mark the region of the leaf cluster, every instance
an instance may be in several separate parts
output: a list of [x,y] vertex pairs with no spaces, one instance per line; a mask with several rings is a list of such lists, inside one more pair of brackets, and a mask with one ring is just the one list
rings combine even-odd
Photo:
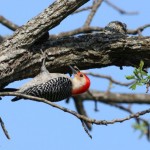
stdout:
[[132,75],[126,76],[126,79],[129,80],[135,80],[135,81],[130,87],[130,89],[135,90],[137,86],[140,86],[147,85],[147,90],[150,84],[150,76],[147,71],[146,71],[143,69],[144,65],[144,61],[141,60],[138,68],[135,68]]
[[142,136],[146,135],[147,139],[150,140],[150,124],[147,122],[144,121],[140,123],[135,123],[134,122],[133,127],[137,132],[137,130],[140,131],[140,135],[139,138],[144,137]]

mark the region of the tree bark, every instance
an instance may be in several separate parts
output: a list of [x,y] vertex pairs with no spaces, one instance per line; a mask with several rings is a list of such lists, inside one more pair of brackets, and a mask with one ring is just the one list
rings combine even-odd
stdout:
[[43,43],[36,43],[40,37],[41,37],[50,29],[57,25],[66,17],[89,0],[57,0],[40,14],[29,21],[23,26],[14,32],[13,36],[3,42],[0,46],[0,88],[2,88],[14,81],[36,76],[40,72],[41,60],[41,55],[40,48],[48,54],[49,59],[46,64],[50,72],[61,72],[66,73],[70,71],[68,65],[71,64],[71,65],[75,64],[81,69],[97,68],[109,66],[113,65],[120,66],[133,66],[138,65],[141,59],[144,61],[146,66],[150,66],[149,58],[150,50],[150,37],[129,37],[125,35],[117,33],[112,33],[105,30],[95,34],[86,34],[81,36],[75,37],[68,37],[57,39],[51,38]]
[[91,101],[95,100],[99,102],[110,103],[119,103],[136,104],[150,104],[150,98],[149,94],[137,94],[121,93],[113,93],[109,92],[95,91],[91,91],[92,95],[92,96],[87,92],[81,95],[76,96],[81,100],[79,101],[88,101],[93,100]]
[[28,49],[22,48],[14,49],[13,47],[6,50],[5,49],[0,51],[0,82],[2,87],[13,81],[19,80],[37,75],[40,70],[41,62],[41,54],[40,50],[41,48],[48,54],[49,60],[47,64],[48,69],[50,69],[50,72],[62,72],[64,73],[69,72],[68,64],[73,64],[77,65],[80,69],[99,68],[113,65],[120,66],[134,66],[138,65],[141,59],[145,62],[145,66],[150,67],[150,61],[149,63],[150,55],[150,37],[130,37],[120,34],[108,32],[104,30],[104,33],[103,31],[99,33],[95,34],[87,34],[82,36],[57,39],[52,39],[40,45],[34,45]]

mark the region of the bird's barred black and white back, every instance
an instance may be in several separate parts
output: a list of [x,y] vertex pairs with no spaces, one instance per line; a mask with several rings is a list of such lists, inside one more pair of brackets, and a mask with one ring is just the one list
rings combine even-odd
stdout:
[[[46,82],[42,83],[38,85],[33,86],[23,91],[21,91],[21,93],[29,95],[38,97],[47,99],[48,100],[52,102],[60,101],[67,98],[71,96],[72,88],[72,83],[70,79],[66,77],[60,76],[62,77],[54,78],[53,78],[49,80]],[[16,101],[22,98],[16,97],[11,101]]]

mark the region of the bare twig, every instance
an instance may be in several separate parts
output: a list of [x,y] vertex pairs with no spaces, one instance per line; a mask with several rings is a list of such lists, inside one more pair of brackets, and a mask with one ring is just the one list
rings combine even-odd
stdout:
[[94,77],[103,78],[107,79],[113,83],[118,85],[125,86],[131,86],[129,85],[133,84],[133,82],[125,83],[114,80],[111,76],[103,75],[90,72],[87,72],[85,73]]
[[142,26],[137,28],[138,29],[132,30],[128,30],[127,33],[130,34],[134,34],[132,35],[139,34],[139,32],[141,32],[147,28],[150,27],[150,24],[146,24]]
[[2,16],[0,16],[0,23],[2,24],[13,31],[15,31],[18,27],[19,29],[19,26],[13,23],[7,19]]
[[98,120],[89,118],[85,116],[81,115],[76,112],[66,108],[58,105],[43,98],[36,97],[32,96],[19,93],[15,92],[0,92],[0,96],[18,96],[23,98],[32,100],[34,101],[43,102],[47,104],[52,106],[53,107],[57,108],[65,112],[69,113],[73,115],[79,119],[81,119],[92,124],[101,125],[106,125],[110,124],[119,123],[117,122],[121,123],[125,121],[129,120],[133,118],[137,118],[142,115],[144,115],[148,113],[150,113],[150,109],[148,109],[132,114],[124,118],[109,120],[111,121],[103,120]]
[[102,4],[103,0],[96,0],[98,1],[94,1],[90,14],[88,16],[84,25],[85,27],[89,26],[94,16],[97,11],[97,10],[100,6]]
[[85,123],[81,118],[80,120],[84,129],[88,136],[92,139],[92,137],[85,125]]
[[93,7],[92,6],[88,6],[88,7],[81,8],[72,13],[73,14],[79,13],[85,11],[89,10]]
[[5,125],[1,117],[0,118],[0,123],[4,133],[8,140],[9,138],[10,140],[10,137],[7,130],[6,129]]
[[96,97],[92,94],[90,90],[88,90],[87,93],[91,96],[94,101],[95,107],[94,106],[94,111],[97,112],[99,111],[97,104],[97,102],[98,102]]
[[[93,27],[89,26],[87,27],[83,27],[75,29],[70,31],[64,32],[62,32],[57,35],[51,35],[53,34],[50,35],[52,39],[53,38],[62,38],[63,37],[76,35],[81,34],[89,33],[103,31],[104,28],[100,27]],[[147,25],[144,25],[140,27],[136,28],[138,29],[132,30],[128,30],[127,33],[130,34],[134,34],[132,35],[139,34],[139,30],[141,32],[145,29],[149,27],[150,27],[150,24],[145,24]]]
[[[135,118],[136,122],[139,124],[141,123],[139,122],[144,122],[147,127],[147,132],[145,132],[146,135],[148,140],[150,140],[150,124],[147,120],[140,117],[139,118]],[[112,103],[109,105],[114,106],[115,106],[115,107],[120,109],[131,114],[134,114],[132,110],[131,111],[130,107],[128,108],[124,107],[124,106]]]
[[[75,106],[78,113],[87,117],[88,117],[88,116],[84,108],[83,101],[82,101],[77,97],[73,97],[74,99]],[[85,122],[84,122],[88,129],[89,130],[93,129],[92,128],[91,123]]]
[[68,36],[71,36],[79,34],[91,33],[92,32],[101,31],[104,29],[100,27],[80,27],[82,28],[78,28],[74,30],[66,32],[62,32],[57,35],[50,35],[51,38],[60,38]]
[[119,12],[119,13],[129,15],[135,15],[139,13],[136,11],[132,12],[128,12],[120,8],[112,3],[108,0],[104,0],[104,2],[105,2],[110,6]]

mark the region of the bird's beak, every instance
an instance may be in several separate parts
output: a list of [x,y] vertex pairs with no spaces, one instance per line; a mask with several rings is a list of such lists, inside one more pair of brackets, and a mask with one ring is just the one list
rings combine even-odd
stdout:
[[73,67],[69,65],[69,66],[71,69],[73,73],[74,74],[78,74],[76,73],[80,71],[79,70],[75,65],[74,69]]

